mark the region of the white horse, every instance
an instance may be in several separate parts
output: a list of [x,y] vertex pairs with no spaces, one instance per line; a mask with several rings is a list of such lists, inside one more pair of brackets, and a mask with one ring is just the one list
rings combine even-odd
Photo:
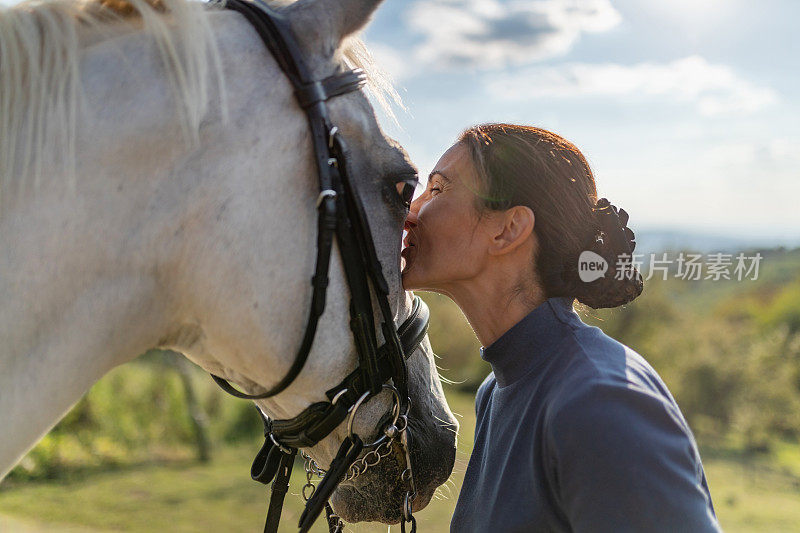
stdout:
[[[0,12],[0,370],[0,479],[103,374],[155,346],[178,351],[209,372],[225,377],[252,394],[267,389],[285,374],[299,345],[308,311],[316,248],[316,172],[306,117],[294,100],[291,86],[251,26],[239,14],[183,0],[94,0],[80,4],[49,0],[26,3]],[[411,297],[402,290],[399,274],[401,232],[405,213],[395,186],[416,173],[401,148],[381,132],[365,94],[358,92],[332,99],[329,108],[350,149],[346,159],[365,205],[398,324],[410,313]],[[446,405],[427,339],[408,361],[411,399],[412,461],[418,495],[413,508],[423,508],[452,471],[457,423]],[[338,253],[334,249],[327,306],[305,369],[285,393],[257,403],[270,417],[292,418],[355,368],[357,359],[348,324],[349,294]],[[318,79],[364,58],[364,47],[349,37],[364,25],[380,0],[302,0],[283,8]],[[397,465],[389,460],[336,491],[333,504],[344,520],[398,522],[404,488]],[[377,420],[390,409],[391,397],[382,393],[358,412],[355,430],[366,437],[375,435]],[[328,464],[346,433],[343,426],[309,452],[321,466]]]

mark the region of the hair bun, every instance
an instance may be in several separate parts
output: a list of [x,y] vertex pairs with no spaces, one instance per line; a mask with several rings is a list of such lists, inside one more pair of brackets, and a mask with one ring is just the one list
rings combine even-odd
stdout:
[[619,250],[618,254],[632,254],[636,245],[634,232],[627,225],[630,215],[623,209],[619,209],[609,202],[608,198],[602,198],[597,201],[593,210],[599,226],[604,235],[604,240],[609,238],[612,249]]
[[632,255],[636,245],[634,232],[627,225],[629,217],[627,212],[611,204],[607,198],[600,198],[593,209],[598,228],[593,234],[589,249],[602,256],[608,262],[608,268],[602,277],[590,282],[580,282],[576,298],[582,303],[595,309],[616,307],[630,302],[641,294],[644,280],[632,260]]

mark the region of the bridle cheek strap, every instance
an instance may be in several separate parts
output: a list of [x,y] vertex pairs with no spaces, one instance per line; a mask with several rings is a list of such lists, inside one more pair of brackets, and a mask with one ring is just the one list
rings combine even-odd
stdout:
[[268,511],[264,531],[267,533],[278,530],[282,508],[284,502],[285,496],[288,491],[290,478],[294,461],[298,450],[294,450],[288,454],[281,453],[281,458],[276,476],[271,488],[271,493]]
[[306,533],[316,520],[324,508],[333,492],[351,464],[355,462],[365,445],[357,435],[350,435],[344,439],[336,456],[331,463],[327,474],[322,481],[316,488],[312,496],[307,502],[306,507],[300,518],[299,525],[299,533]]

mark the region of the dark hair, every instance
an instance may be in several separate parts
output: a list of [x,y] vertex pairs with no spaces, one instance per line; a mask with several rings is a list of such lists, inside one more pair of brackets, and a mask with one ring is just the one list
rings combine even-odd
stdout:
[[[468,148],[483,191],[478,196],[478,211],[508,209],[517,205],[528,206],[535,214],[534,232],[538,240],[538,250],[534,259],[535,271],[547,297],[568,296],[595,309],[620,306],[633,300],[643,291],[643,280],[630,255],[635,245],[633,232],[627,226],[628,214],[609,204],[605,197],[598,202],[594,177],[586,159],[572,143],[552,132],[531,126],[504,124],[486,124],[473,127],[461,134],[458,142]],[[581,281],[578,269],[579,257],[583,251],[591,251],[604,258],[609,267],[603,276],[590,282]]]

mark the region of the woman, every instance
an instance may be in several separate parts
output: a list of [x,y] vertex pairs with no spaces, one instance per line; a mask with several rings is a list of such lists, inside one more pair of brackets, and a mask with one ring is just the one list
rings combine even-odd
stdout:
[[[659,376],[639,354],[582,322],[573,309],[574,299],[593,308],[617,307],[635,299],[643,289],[642,277],[629,260],[635,244],[625,212],[596,197],[596,187],[588,163],[575,146],[552,132],[525,126],[493,124],[471,128],[443,155],[429,179],[427,190],[412,203],[406,222],[403,277],[404,288],[446,294],[462,309],[482,345],[481,355],[494,369],[478,390],[476,401],[477,421],[475,443],[451,525],[451,531],[696,532],[719,531],[696,443],[680,410]],[[601,278],[582,277],[578,257],[608,266]]]

